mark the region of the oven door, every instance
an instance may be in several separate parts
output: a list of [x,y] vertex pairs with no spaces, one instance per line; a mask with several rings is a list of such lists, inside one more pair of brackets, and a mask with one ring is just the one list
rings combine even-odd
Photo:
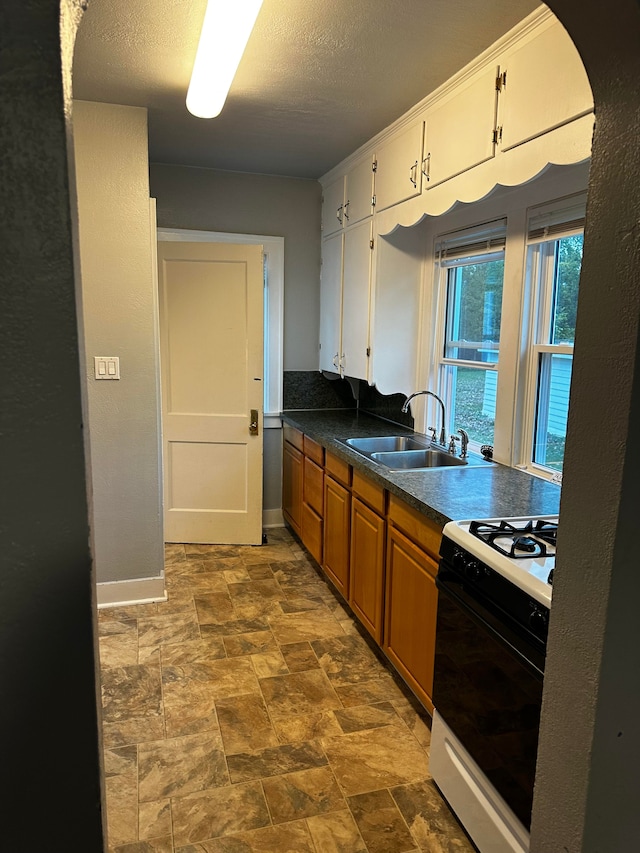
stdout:
[[490,782],[526,828],[530,828],[543,680],[539,650],[529,647],[525,639],[496,612],[489,601],[483,601],[456,575],[441,565],[437,581],[439,590],[433,699],[436,710]]

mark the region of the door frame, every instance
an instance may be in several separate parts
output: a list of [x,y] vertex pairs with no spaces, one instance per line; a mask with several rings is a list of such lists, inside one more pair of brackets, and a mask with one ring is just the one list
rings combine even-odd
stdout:
[[[157,241],[203,242],[262,245],[264,250],[266,278],[264,329],[264,398],[263,429],[282,430],[281,414],[283,402],[284,302],[284,237],[156,227],[154,216],[152,227],[152,249],[155,257]],[[161,512],[164,516],[164,485],[163,428],[159,369],[158,371],[158,416],[160,425],[159,440],[159,483]],[[263,505],[263,527],[278,527],[283,525],[282,508],[265,510]],[[159,328],[157,262],[155,268],[156,315],[155,319],[156,335],[156,347],[159,363]],[[267,475],[263,460],[263,476]],[[164,542],[164,528],[161,536]],[[277,443],[276,434],[272,439]]]

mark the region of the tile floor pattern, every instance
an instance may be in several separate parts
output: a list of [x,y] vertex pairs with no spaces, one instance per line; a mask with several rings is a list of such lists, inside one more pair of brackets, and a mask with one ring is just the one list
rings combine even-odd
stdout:
[[261,547],[170,545],[166,548],[167,603],[100,610],[99,618],[109,853],[464,853],[475,850],[433,786],[428,770],[429,731],[408,697],[361,636],[355,624],[288,530],[270,530],[268,544]]

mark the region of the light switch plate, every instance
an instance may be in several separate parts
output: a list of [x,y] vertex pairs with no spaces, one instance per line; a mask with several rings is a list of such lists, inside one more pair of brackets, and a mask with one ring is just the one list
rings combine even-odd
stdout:
[[95,379],[106,380],[120,380],[120,374],[119,357],[94,357]]

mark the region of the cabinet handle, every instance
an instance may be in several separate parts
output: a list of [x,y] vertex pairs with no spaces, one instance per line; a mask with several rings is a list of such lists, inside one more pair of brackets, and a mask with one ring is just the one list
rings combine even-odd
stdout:
[[422,162],[422,172],[427,182],[430,181],[430,160],[431,156],[430,151]]
[[342,217],[344,205],[340,205],[337,209],[336,216],[340,224],[342,225],[343,221]]
[[345,203],[344,208],[344,216],[345,220],[349,221],[348,209],[349,209],[350,202],[349,200]]
[[336,353],[333,358],[333,364],[336,369],[339,369],[339,353]]
[[342,374],[344,374],[345,369],[346,357],[344,353],[340,356],[339,363],[339,369]]
[[414,165],[410,168],[410,181],[415,188],[417,188],[417,175],[418,161],[416,160]]

